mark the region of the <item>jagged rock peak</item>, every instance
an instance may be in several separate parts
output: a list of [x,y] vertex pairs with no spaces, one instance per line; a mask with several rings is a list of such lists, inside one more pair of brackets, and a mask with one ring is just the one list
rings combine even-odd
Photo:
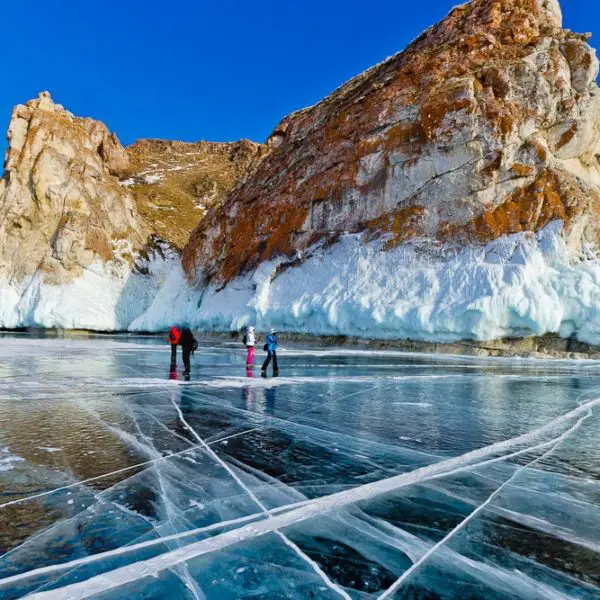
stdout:
[[597,243],[600,206],[600,171],[596,155],[600,150],[600,96],[597,89],[598,61],[585,36],[563,30],[560,6],[555,0],[474,0],[453,9],[446,19],[424,32],[408,48],[346,83],[318,104],[287,116],[275,129],[268,143],[270,153],[252,174],[200,223],[184,253],[184,265],[190,279],[199,283],[215,277],[224,282],[276,256],[294,257],[322,238],[332,238],[345,231],[388,237],[390,246],[417,238],[462,244],[486,242],[506,234],[539,230],[552,220],[563,220],[569,245],[576,251],[584,243]]
[[60,113],[71,120],[75,120],[75,115],[71,112],[65,109],[65,108],[62,104],[58,104],[53,101],[51,93],[48,91],[43,91],[39,93],[37,98],[28,100],[25,104],[26,107],[37,110],[43,110],[49,112]]
[[[17,105],[13,110],[7,134],[9,143],[5,161],[5,170],[10,171],[21,158],[30,129],[42,126],[48,132],[63,129],[61,137],[66,139],[69,135],[73,136],[73,142],[83,144],[85,151],[95,151],[111,174],[117,175],[126,170],[129,164],[127,155],[120,143],[115,133],[111,133],[104,124],[93,119],[76,117],[61,105],[53,102],[50,92],[44,91],[39,94],[38,98],[30,100],[23,105]],[[52,128],[48,127],[52,121]]]
[[14,108],[8,130],[8,149],[6,155],[4,175],[0,181],[0,278],[19,281],[40,272],[47,281],[63,284],[82,273],[82,269],[96,262],[122,260],[145,244],[148,232],[137,214],[131,194],[120,185],[115,175],[128,167],[128,156],[115,135],[109,132],[105,125],[92,119],[75,117],[59,104],[55,104],[48,92],[42,92],[38,98]]
[[52,99],[50,92],[46,91],[39,92],[38,98],[29,100],[25,105],[33,109],[45,110],[52,112],[63,112],[67,114],[72,119],[74,115],[65,110],[63,106],[59,104],[55,104]]
[[93,119],[77,117],[53,100],[49,92],[41,92],[38,97],[14,108],[9,125],[4,175],[0,181],[0,274],[19,281],[40,272],[46,281],[62,285],[81,275],[83,270],[94,263],[132,262],[151,239],[160,238],[175,247],[183,247],[208,206],[216,204],[263,157],[265,147],[247,140],[231,143],[200,142],[193,144],[173,141],[141,140],[126,149],[104,124]]

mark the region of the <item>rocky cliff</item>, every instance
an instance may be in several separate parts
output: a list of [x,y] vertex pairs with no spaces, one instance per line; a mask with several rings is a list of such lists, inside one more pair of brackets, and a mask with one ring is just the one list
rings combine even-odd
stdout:
[[103,329],[123,329],[147,306],[169,270],[178,262],[177,248],[183,245],[210,203],[215,204],[261,154],[261,146],[247,142],[232,144],[185,144],[143,140],[124,150],[115,134],[93,119],[76,117],[44,92],[37,98],[15,108],[9,126],[5,170],[0,186],[0,327],[40,326]]
[[142,329],[165,326],[174,309],[192,324],[210,330],[236,329],[250,323],[262,328],[277,327],[280,331],[448,342],[552,334],[600,344],[600,264],[598,257],[600,194],[600,96],[597,85],[598,61],[585,36],[562,29],[561,10],[556,0],[474,0],[453,9],[446,19],[426,31],[406,49],[348,82],[318,104],[288,116],[275,129],[268,142],[269,152],[253,173],[204,217],[183,253],[183,271],[173,275],[150,308],[132,327]]
[[561,10],[556,0],[475,0],[454,8],[446,19],[417,38],[407,49],[348,82],[317,105],[290,115],[277,126],[269,141],[271,152],[253,175],[200,223],[185,252],[184,263],[190,281],[201,284],[214,279],[224,283],[268,260],[283,256],[293,259],[321,239],[334,239],[344,232],[368,232],[371,239],[385,235],[388,247],[419,238],[460,244],[481,244],[515,232],[537,232],[553,220],[561,220],[569,247],[576,253],[583,243],[597,243],[600,201],[600,172],[597,155],[600,151],[600,97],[596,83],[598,60],[586,37],[561,29]]
[[129,252],[142,248],[150,232],[138,217],[132,197],[124,193],[116,177],[128,166],[127,156],[116,137],[100,122],[75,117],[61,106],[54,103],[48,93],[41,93],[40,97],[14,109],[8,131],[9,146],[6,157],[4,175],[0,182],[0,275],[9,281],[20,280],[37,272],[49,283],[65,283],[82,274],[85,268],[97,261],[113,261],[125,251]]

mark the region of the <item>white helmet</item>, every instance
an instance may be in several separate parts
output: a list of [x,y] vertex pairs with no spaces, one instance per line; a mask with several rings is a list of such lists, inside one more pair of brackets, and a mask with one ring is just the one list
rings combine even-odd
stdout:
[[247,329],[250,333],[251,332],[255,330],[254,326],[249,326],[248,325]]
[[273,334],[277,332],[276,331],[274,328],[272,328],[269,330],[269,334]]

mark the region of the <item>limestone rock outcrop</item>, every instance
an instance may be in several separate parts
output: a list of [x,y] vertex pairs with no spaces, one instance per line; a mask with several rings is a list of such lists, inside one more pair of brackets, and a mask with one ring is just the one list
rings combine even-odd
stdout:
[[454,8],[447,18],[421,35],[408,48],[348,82],[318,104],[288,116],[275,129],[267,145],[270,151],[251,176],[234,189],[220,206],[211,209],[192,235],[182,260],[191,283],[226,282],[274,257],[297,257],[319,240],[333,240],[343,232],[368,232],[370,237],[386,236],[388,248],[415,238],[459,244],[481,244],[511,233],[538,231],[551,221],[562,220],[569,247],[576,254],[584,244],[597,244],[600,204],[600,94],[597,87],[598,61],[585,36],[563,30],[560,6],[556,0],[475,0]]
[[0,181],[0,327],[8,328],[32,326],[113,330],[125,329],[151,302],[156,292],[179,261],[179,252],[208,206],[215,204],[262,155],[263,146],[245,141],[232,144],[186,144],[153,140],[141,141],[126,150],[104,124],[92,119],[76,117],[52,100],[49,93],[44,92],[36,99],[15,107],[9,126],[5,171]]
[[7,328],[34,326],[87,329],[124,330],[151,302],[156,292],[179,262],[179,252],[208,206],[214,205],[263,154],[263,146],[248,141],[226,144],[164,142],[155,140],[142,140],[125,150],[115,134],[98,121],[76,117],[51,99],[49,92],[42,92],[38,98],[15,107],[10,121],[4,174],[0,181],[0,327]]
[[134,252],[144,247],[150,232],[137,213],[133,197],[121,187],[116,176],[128,168],[128,156],[116,137],[101,122],[76,117],[52,100],[45,91],[36,99],[14,108],[8,131],[9,146],[6,157],[4,175],[0,181],[0,279],[13,283],[38,273],[50,284],[65,284],[80,276],[88,266],[97,262],[114,262],[131,261]]
[[245,140],[234,143],[187,143],[156,140],[140,140],[128,148],[123,147],[114,133],[110,133],[105,125],[92,119],[76,117],[51,99],[49,92],[44,92],[36,99],[15,107],[9,126],[4,176],[0,180],[0,279],[20,281],[39,272],[46,282],[60,285],[70,282],[93,263],[133,263],[136,257],[158,238],[176,248],[185,246],[191,232],[210,206],[214,206],[260,159],[264,152],[264,146]]

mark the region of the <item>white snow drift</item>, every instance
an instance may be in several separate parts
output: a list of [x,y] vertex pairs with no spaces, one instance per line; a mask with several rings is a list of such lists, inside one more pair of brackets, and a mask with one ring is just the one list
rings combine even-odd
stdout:
[[562,222],[554,222],[537,234],[517,234],[501,238],[483,247],[453,248],[433,245],[430,241],[408,243],[389,251],[382,251],[383,241],[365,243],[360,235],[347,235],[337,244],[327,249],[316,248],[301,265],[276,274],[279,262],[265,263],[253,274],[234,280],[223,289],[192,290],[187,284],[180,268],[174,270],[148,310],[131,324],[131,330],[164,330],[173,320],[185,321],[194,327],[209,330],[237,330],[250,323],[262,328],[275,327],[280,331],[348,335],[381,338],[405,338],[434,341],[453,341],[463,339],[487,340],[510,336],[526,336],[555,332],[591,343],[600,343],[600,263],[594,258],[570,257],[561,233]]
[[107,330],[164,331],[172,322],[186,322],[198,329],[214,331],[238,330],[250,323],[262,329],[275,326],[280,331],[382,338],[405,338],[430,341],[489,340],[503,337],[537,335],[553,332],[595,344],[600,344],[600,263],[595,256],[572,258],[561,234],[562,223],[556,221],[537,234],[518,234],[502,238],[482,247],[451,248],[426,241],[408,243],[384,252],[382,240],[365,243],[361,235],[347,235],[331,248],[314,247],[299,266],[280,270],[277,260],[262,264],[255,272],[232,281],[224,288],[191,289],[175,256],[154,257],[149,261],[146,274],[119,272],[99,264],[87,270],[83,277],[64,287],[50,286],[36,276],[19,287],[5,282],[0,287],[0,326],[7,328],[30,326]]
[[153,252],[149,258],[139,264],[144,267],[144,272],[132,270],[130,265],[125,263],[96,263],[86,268],[83,275],[67,285],[58,286],[45,283],[43,274],[39,272],[21,282],[0,281],[0,327],[10,329],[22,327],[32,327],[110,331],[126,330],[133,320],[147,309],[170,272],[177,266],[178,259],[175,253],[163,247],[163,253]]

